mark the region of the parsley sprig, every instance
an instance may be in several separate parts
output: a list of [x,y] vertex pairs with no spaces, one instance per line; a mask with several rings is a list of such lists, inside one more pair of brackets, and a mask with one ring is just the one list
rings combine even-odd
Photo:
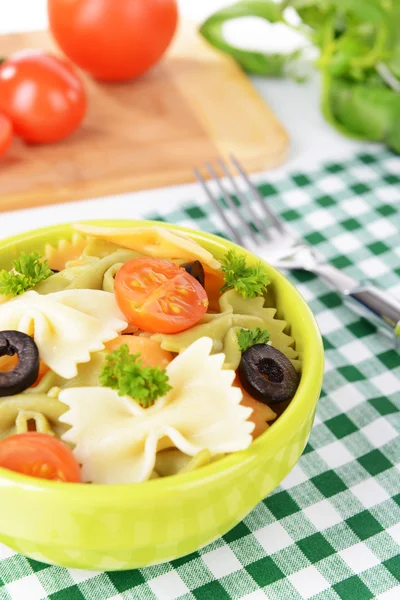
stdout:
[[258,327],[253,329],[244,329],[242,328],[237,331],[237,336],[240,349],[242,353],[243,353],[252,346],[256,344],[267,344],[270,338],[270,334],[268,330],[263,330]]
[[168,376],[165,370],[158,367],[143,367],[140,358],[140,353],[130,354],[128,344],[124,344],[111,353],[106,358],[106,363],[103,368],[99,378],[101,385],[107,387],[117,390],[120,396],[129,396],[145,408],[153,405],[156,399],[166,394],[171,388],[168,382]]
[[263,294],[270,282],[266,268],[261,261],[254,266],[247,266],[245,256],[239,254],[234,250],[229,250],[221,262],[221,268],[224,275],[225,283],[221,290],[222,293],[228,289],[232,288],[244,298],[254,298]]
[[0,270],[0,294],[14,297],[20,295],[40,282],[48,278],[53,273],[48,265],[47,260],[43,260],[39,253],[33,252],[29,254],[22,252],[19,257],[13,261],[12,267],[12,271]]

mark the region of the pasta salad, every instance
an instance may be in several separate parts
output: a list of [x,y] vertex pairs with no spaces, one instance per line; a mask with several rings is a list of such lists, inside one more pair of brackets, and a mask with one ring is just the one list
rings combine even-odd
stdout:
[[183,233],[159,226],[114,228],[77,224],[71,241],[61,240],[56,248],[48,245],[43,253],[20,254],[9,270],[0,271],[0,466],[40,478],[68,482],[111,484],[136,483],[197,469],[229,453],[246,449],[258,435],[262,435],[293,398],[299,382],[300,363],[293,338],[286,333],[287,323],[276,317],[276,308],[271,305],[268,272],[262,262],[249,266],[244,255],[230,249],[220,262],[202,246]]

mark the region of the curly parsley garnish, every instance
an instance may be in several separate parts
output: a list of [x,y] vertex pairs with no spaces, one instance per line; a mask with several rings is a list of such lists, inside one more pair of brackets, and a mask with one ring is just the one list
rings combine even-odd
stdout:
[[22,252],[19,257],[13,261],[12,267],[12,271],[0,270],[0,294],[14,297],[22,294],[53,274],[47,263],[38,253],[34,252],[27,254]]
[[129,396],[145,408],[152,406],[157,398],[163,396],[172,388],[168,383],[168,376],[165,370],[158,367],[143,367],[140,358],[140,353],[130,354],[128,345],[124,344],[107,356],[106,361],[99,378],[101,385],[107,387],[117,390],[120,396]]
[[270,338],[270,334],[268,330],[263,330],[258,327],[253,329],[244,329],[242,328],[237,331],[237,336],[240,349],[242,353],[243,353],[252,346],[256,344],[267,344]]
[[228,289],[232,288],[245,299],[260,296],[263,294],[270,282],[266,268],[261,261],[254,266],[247,266],[245,256],[239,254],[234,250],[229,250],[221,262],[221,268],[224,275],[225,283],[221,290],[222,293]]

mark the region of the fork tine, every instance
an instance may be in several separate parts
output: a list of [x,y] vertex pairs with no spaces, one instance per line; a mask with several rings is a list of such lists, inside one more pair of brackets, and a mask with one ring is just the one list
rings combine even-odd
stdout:
[[217,184],[222,195],[229,207],[235,215],[238,220],[240,224],[245,230],[248,236],[256,243],[255,232],[251,228],[247,222],[242,215],[239,209],[234,202],[229,192],[226,190],[211,164],[208,161],[205,165],[216,184]]
[[242,176],[252,191],[254,196],[257,200],[262,209],[267,217],[276,229],[283,235],[286,231],[284,225],[275,215],[271,210],[266,203],[258,190],[255,186],[250,180],[247,173],[236,158],[232,155],[230,155],[231,160],[234,165],[238,171]]
[[236,230],[231,224],[226,215],[219,204],[218,199],[214,196],[202,175],[198,170],[199,169],[194,168],[193,171],[199,183],[203,189],[210,201],[218,213],[220,217],[230,232],[232,237],[234,241],[240,245],[243,245],[243,241],[240,235]]
[[[255,213],[253,208],[247,196],[239,187],[236,181],[227,166],[221,158],[219,158],[218,162],[225,175],[229,180],[231,184],[235,191],[236,196],[238,197],[243,208],[246,208],[253,222],[253,223],[257,225],[257,229],[268,239],[270,236],[268,230],[268,225],[264,221],[260,220],[259,216]],[[252,235],[253,241],[257,242],[257,238],[253,231]]]

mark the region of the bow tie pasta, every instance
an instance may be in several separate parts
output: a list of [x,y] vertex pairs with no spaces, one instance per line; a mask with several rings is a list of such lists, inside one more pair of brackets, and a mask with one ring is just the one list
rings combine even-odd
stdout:
[[86,257],[85,261],[81,265],[69,266],[63,270],[49,277],[49,278],[35,286],[35,291],[41,294],[48,294],[71,289],[94,289],[101,290],[103,287],[103,282],[105,274],[114,264],[122,264],[137,255],[129,250],[120,249],[107,256],[101,258],[93,257]]
[[66,267],[67,262],[74,260],[81,256],[87,244],[87,239],[83,236],[75,232],[70,240],[59,240],[58,244],[54,246],[50,244],[46,244],[44,253],[44,257],[47,259],[50,269],[60,271]]
[[269,330],[272,345],[290,359],[294,367],[299,371],[300,365],[297,351],[293,348],[294,339],[283,331],[288,323],[275,317],[276,308],[264,308],[264,297],[243,299],[235,290],[228,290],[219,298],[220,312],[216,314],[206,314],[197,325],[181,333],[173,334],[154,334],[151,338],[160,343],[162,348],[166,350],[179,353],[189,346],[196,339],[203,336],[209,336],[213,341],[213,352],[223,352],[225,356],[225,368],[237,370],[241,359],[241,354],[237,340],[237,329],[242,328],[250,329],[258,327]]
[[39,350],[41,358],[52,371],[67,379],[77,376],[77,363],[89,362],[91,353],[104,349],[104,343],[116,337],[127,325],[117,305],[113,294],[97,290],[69,290],[43,296],[32,290],[0,306],[0,330],[16,330],[32,336]]
[[166,369],[172,389],[151,407],[144,409],[129,397],[120,397],[115,390],[100,388],[73,388],[61,391],[59,400],[70,408],[59,420],[72,427],[61,438],[75,445],[74,455],[81,462],[83,480],[99,483],[124,483],[144,481],[149,478],[154,467],[157,451],[174,446],[190,457],[207,448],[213,455],[241,450],[250,446],[254,424],[247,420],[253,410],[240,405],[242,394],[239,388],[233,386],[234,372],[222,369],[224,358],[222,354],[210,356],[212,341],[208,338],[200,338],[168,365]]

